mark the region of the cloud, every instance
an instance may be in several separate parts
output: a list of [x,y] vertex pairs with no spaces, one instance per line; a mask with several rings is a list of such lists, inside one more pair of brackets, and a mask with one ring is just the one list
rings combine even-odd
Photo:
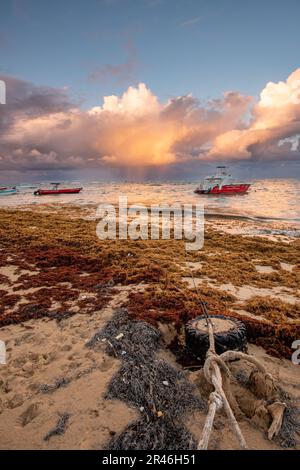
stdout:
[[10,127],[11,123],[24,119],[26,120],[31,116],[37,117],[50,115],[55,112],[65,112],[75,106],[69,99],[66,88],[59,89],[47,87],[39,87],[25,81],[5,75],[0,75],[0,79],[4,81],[6,85],[7,104],[0,109],[0,132]]
[[280,156],[288,158],[294,158],[299,155],[300,149],[295,150],[295,145],[288,150],[287,146],[282,146],[280,142],[284,139],[290,138],[300,133],[300,69],[296,69],[288,78],[286,82],[281,81],[277,83],[269,82],[260,94],[260,99],[252,111],[252,120],[249,126],[244,129],[233,129],[225,133],[220,134],[215,141],[209,153],[209,157],[227,159],[231,157],[237,159],[249,159],[253,158],[262,159],[276,157]]
[[181,26],[185,27],[189,27],[194,25],[202,21],[203,17],[201,16],[197,16],[199,17],[194,17],[186,20],[181,23]]
[[84,169],[117,167],[122,168],[166,168],[171,165],[188,166],[200,161],[205,162],[220,160],[257,161],[286,161],[299,159],[300,153],[299,139],[300,131],[300,68],[290,75],[286,81],[277,83],[269,82],[262,91],[256,105],[251,97],[232,91],[224,93],[223,97],[204,103],[200,102],[191,94],[172,98],[163,104],[144,83],[130,87],[120,96],[106,96],[101,103],[85,112],[69,100],[67,90],[35,86],[27,82],[9,77],[0,77],[7,82],[7,105],[0,107],[0,170],[20,171]]
[[120,84],[127,83],[133,80],[136,71],[138,67],[138,58],[136,49],[130,41],[128,41],[124,48],[127,54],[127,58],[124,62],[117,64],[105,64],[94,68],[90,73],[88,78],[92,81],[100,82],[107,81],[111,82],[113,80]]

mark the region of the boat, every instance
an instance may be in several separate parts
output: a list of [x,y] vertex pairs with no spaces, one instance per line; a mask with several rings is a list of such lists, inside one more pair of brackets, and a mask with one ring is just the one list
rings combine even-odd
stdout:
[[250,183],[238,182],[234,181],[231,177],[232,176],[225,171],[227,167],[223,166],[217,166],[217,172],[215,175],[206,177],[195,190],[194,192],[198,194],[215,195],[226,195],[245,194],[249,189],[251,185]]
[[1,187],[0,190],[0,195],[5,195],[16,194],[17,192],[17,191],[16,187]]
[[48,189],[41,189],[41,188],[35,191],[34,190],[34,195],[49,195],[68,194],[77,194],[82,190],[81,186],[80,188],[60,188],[60,183],[50,183],[52,184],[52,188]]

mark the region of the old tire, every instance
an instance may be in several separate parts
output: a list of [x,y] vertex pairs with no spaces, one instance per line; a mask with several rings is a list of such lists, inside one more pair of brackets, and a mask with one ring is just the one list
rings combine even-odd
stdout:
[[[217,355],[229,350],[235,350],[245,352],[247,351],[247,344],[246,327],[242,322],[234,318],[221,315],[209,315],[215,325],[215,347]],[[209,340],[205,316],[198,316],[187,323],[185,327],[185,331],[186,347],[189,353],[194,356],[202,362],[205,361],[207,351],[209,347]]]

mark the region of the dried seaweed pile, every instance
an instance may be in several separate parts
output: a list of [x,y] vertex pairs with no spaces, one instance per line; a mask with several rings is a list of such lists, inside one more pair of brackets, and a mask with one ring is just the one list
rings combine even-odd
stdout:
[[240,319],[246,326],[248,341],[264,348],[267,353],[275,357],[284,357],[290,360],[293,350],[290,348],[294,340],[300,337],[300,324],[274,324],[266,320],[267,321],[252,318],[233,312],[223,314]]
[[282,447],[287,448],[291,448],[296,446],[299,441],[300,433],[300,411],[299,404],[288,403],[288,406],[284,413],[282,425],[279,433],[278,438]]
[[[198,288],[201,299],[207,301],[214,313],[235,314],[229,311],[238,300],[228,292],[220,289],[221,285],[229,282],[236,286],[247,285],[272,288],[285,286],[288,293],[299,297],[300,273],[300,239],[286,243],[255,237],[247,237],[219,232],[206,226],[204,251],[186,253],[182,240],[150,240],[100,241],[96,235],[96,221],[81,219],[82,214],[78,208],[52,208],[53,213],[41,213],[33,211],[0,210],[0,236],[1,242],[0,267],[16,266],[20,275],[17,282],[12,283],[6,275],[0,275],[1,288],[0,293],[0,326],[46,316],[57,319],[76,312],[91,314],[105,306],[113,293],[113,288],[106,289],[109,283],[126,285],[140,283],[149,284],[149,289],[142,293],[131,293],[128,308],[132,319],[146,321],[156,326],[158,322],[172,323],[179,329],[183,323],[201,313],[196,295],[182,280],[182,276],[190,276],[190,271],[186,267],[186,261],[201,263],[201,268],[192,273],[204,281]],[[250,318],[245,319],[250,340],[262,346],[272,355],[290,358],[292,341],[299,338],[299,304],[293,305],[262,297],[249,300],[238,307],[266,318],[266,322]],[[263,273],[257,271],[256,264],[272,266],[275,272]],[[290,263],[290,270],[283,269],[280,263]],[[206,276],[218,289],[206,284]]]
[[91,366],[73,374],[71,374],[67,377],[60,377],[55,380],[54,383],[46,384],[42,384],[40,387],[40,392],[44,394],[48,394],[52,393],[58,389],[68,386],[72,381],[77,380],[84,376],[93,372],[97,367],[96,363],[94,362]]
[[[96,236],[96,222],[52,214],[43,214],[27,211],[0,210],[0,237],[1,241],[0,260],[0,267],[9,267],[13,265],[16,269],[17,281],[12,282],[7,275],[1,274],[0,283],[6,287],[0,290],[0,326],[45,316],[45,312],[55,309],[59,313],[65,312],[74,306],[79,308],[81,313],[91,313],[104,307],[113,292],[106,287],[110,284],[120,283],[124,285],[132,283],[147,282],[156,283],[165,277],[165,271],[172,272],[180,271],[173,261],[175,252],[178,257],[183,257],[183,242],[180,256],[180,243],[172,241],[125,241],[120,244],[116,241],[101,241]],[[85,298],[79,296],[83,291]],[[155,261],[159,259],[159,264]]]
[[[151,286],[143,292],[131,293],[129,299],[128,309],[132,318],[146,321],[156,326],[159,321],[171,322],[178,328],[190,319],[202,314],[202,310],[199,301],[199,296],[197,292],[186,288],[185,284],[177,281],[176,283],[169,282],[164,286]],[[208,302],[212,310],[222,312],[227,310],[233,304],[234,298],[231,294],[221,290],[217,290],[204,286],[198,288],[201,295],[201,299]]]
[[52,429],[44,436],[44,440],[47,441],[53,436],[62,435],[64,434],[70,418],[70,415],[67,413],[62,413],[59,418],[56,424],[53,429]]
[[74,313],[66,311],[62,309],[55,311],[49,310],[46,308],[44,303],[35,303],[31,304],[27,304],[21,305],[19,309],[13,315],[9,311],[2,314],[0,312],[0,327],[3,326],[22,322],[30,319],[47,318],[55,320],[59,323],[59,322],[72,316]]
[[196,409],[205,410],[205,405],[201,398],[196,396],[194,387],[188,382],[183,373],[156,356],[156,352],[159,346],[160,334],[154,327],[142,321],[131,321],[125,309],[119,309],[111,320],[102,331],[98,333],[87,343],[87,347],[96,348],[106,343],[107,353],[121,359],[123,364],[109,385],[106,399],[118,398],[135,407],[139,410],[140,416],[138,420],[130,425],[118,436],[114,437],[108,445],[109,449],[121,450],[122,449],[131,450],[141,449],[145,450],[156,449],[171,450],[194,449],[196,444],[192,436],[184,426],[183,421],[185,413]]
[[288,321],[289,319],[296,320],[300,320],[300,303],[291,304],[283,301],[277,298],[276,299],[268,296],[263,297],[261,296],[255,296],[245,302],[244,306],[246,310],[253,314],[263,316],[274,323],[280,323],[284,320]]

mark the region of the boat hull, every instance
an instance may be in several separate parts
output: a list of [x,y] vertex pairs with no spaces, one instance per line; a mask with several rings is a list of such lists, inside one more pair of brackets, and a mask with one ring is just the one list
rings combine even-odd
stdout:
[[83,189],[81,188],[74,188],[70,189],[59,189],[55,190],[47,189],[40,189],[34,192],[34,195],[50,195],[69,194],[77,194]]
[[7,195],[16,194],[17,192],[17,190],[15,189],[0,189],[0,196],[3,195]]
[[246,194],[249,189],[251,185],[252,184],[234,184],[230,185],[225,185],[220,188],[219,186],[215,186],[215,187],[208,190],[204,190],[197,188],[194,192],[198,194],[215,195],[225,195],[242,194]]

